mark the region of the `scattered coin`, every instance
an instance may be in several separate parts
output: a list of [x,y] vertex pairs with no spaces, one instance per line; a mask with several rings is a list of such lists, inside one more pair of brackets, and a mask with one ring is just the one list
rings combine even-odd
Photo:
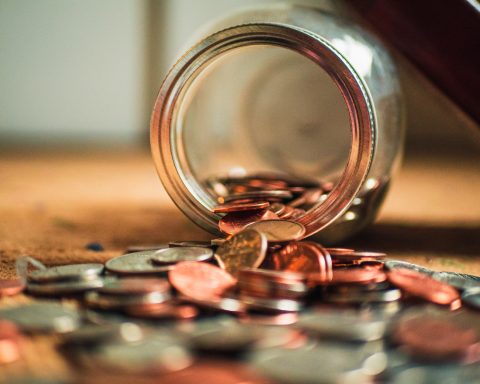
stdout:
[[264,234],[269,242],[284,242],[293,241],[301,239],[304,235],[306,230],[302,224],[295,222],[287,220],[261,220],[248,225],[247,229],[254,229]]
[[0,320],[0,365],[11,363],[19,359],[21,355],[20,338],[20,334],[16,326],[11,322],[4,320]]
[[462,301],[469,306],[475,309],[480,309],[480,288],[472,288],[474,289],[469,289],[464,292],[462,296]]
[[260,266],[265,257],[267,249],[267,239],[263,234],[253,230],[245,230],[235,235],[234,235],[217,248],[215,253],[215,257],[220,267],[236,277],[241,268],[256,268]]
[[72,331],[80,327],[81,319],[79,312],[56,303],[38,301],[38,302],[11,307],[0,310],[0,318],[13,322],[23,331],[27,333],[63,333]]
[[435,272],[434,271],[419,265],[403,261],[397,260],[386,260],[384,264],[387,269],[390,270],[398,269],[399,268],[403,269],[407,269],[422,273],[427,275],[431,275]]
[[480,288],[480,280],[475,278],[475,276],[457,273],[451,272],[436,272],[431,275],[433,279],[440,281],[444,283],[452,286],[460,290],[466,290],[472,288]]
[[144,332],[141,327],[133,323],[127,322],[115,324],[112,323],[99,325],[97,324],[86,325],[72,332],[64,334],[61,342],[68,347],[89,347],[98,345],[105,342],[116,341],[134,342],[143,339],[144,335]]
[[273,253],[269,259],[265,263],[265,268],[275,270],[302,273],[320,273],[324,276],[326,276],[326,264],[320,249],[307,242],[290,242],[278,251]]
[[169,279],[172,285],[183,295],[194,299],[203,300],[215,299],[219,297],[228,289],[232,287],[236,284],[236,279],[227,272],[219,268],[209,264],[197,262],[179,262],[169,273]]
[[390,282],[413,296],[419,297],[438,304],[450,304],[460,298],[458,291],[454,288],[448,285],[433,279],[427,275],[413,270],[402,268],[395,268],[388,272],[387,275]]
[[73,281],[61,281],[49,283],[37,283],[29,282],[27,285],[27,290],[30,294],[40,296],[52,296],[73,295],[100,288],[104,285],[104,279],[100,278],[94,278],[96,279]]
[[125,275],[160,275],[165,274],[173,268],[173,265],[160,266],[153,263],[152,259],[159,250],[154,250],[152,251],[147,251],[131,253],[116,257],[111,259],[106,262],[105,267],[108,271],[114,274]]
[[165,319],[172,320],[183,320],[192,319],[198,316],[198,311],[196,307],[189,305],[173,305],[169,303],[160,303],[162,304],[157,304],[145,306],[126,308],[125,311],[128,315],[140,318],[146,319],[165,320]]
[[103,294],[122,296],[127,296],[147,294],[155,292],[159,292],[169,296],[170,285],[166,279],[156,278],[132,278],[113,279],[107,282],[97,291]]
[[300,311],[303,307],[303,305],[300,301],[288,299],[278,299],[270,298],[272,299],[249,296],[242,294],[240,297],[241,301],[245,304],[248,310],[258,311],[263,312],[296,312]]
[[161,292],[153,292],[140,295],[133,295],[129,296],[125,295],[120,295],[116,296],[101,293],[96,291],[86,293],[84,300],[85,305],[90,308],[105,310],[114,310],[127,311],[133,308],[143,307],[163,303],[170,299],[170,294]]
[[28,280],[30,281],[42,283],[47,282],[74,281],[96,279],[102,273],[104,268],[103,264],[71,264],[69,265],[65,265],[36,270],[28,274]]
[[17,295],[23,291],[25,287],[25,282],[21,279],[1,279],[0,282],[0,297],[11,296]]
[[234,314],[241,314],[246,311],[246,307],[244,303],[238,299],[226,297],[219,297],[204,299],[198,299],[191,297],[185,296],[181,296],[177,298],[182,302],[187,302],[193,304],[202,309],[210,311]]
[[125,252],[126,254],[130,253],[148,251],[154,251],[165,248],[168,245],[162,244],[159,244],[155,245],[134,245],[127,247],[126,251]]
[[207,261],[213,257],[213,252],[211,248],[202,247],[194,246],[175,246],[177,247],[167,248],[157,251],[153,257],[152,256],[152,261],[157,264],[163,265],[168,264],[174,264],[183,261]]

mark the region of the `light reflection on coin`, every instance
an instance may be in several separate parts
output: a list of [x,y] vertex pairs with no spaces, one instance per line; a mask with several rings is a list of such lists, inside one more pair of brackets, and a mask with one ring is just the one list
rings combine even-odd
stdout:
[[152,261],[157,264],[172,264],[184,261],[207,261],[213,257],[213,253],[212,249],[203,247],[185,246],[176,247],[168,248],[161,250],[157,251],[153,257],[152,256]]
[[295,222],[287,220],[262,220],[248,225],[246,229],[254,229],[264,234],[269,242],[284,242],[297,240],[301,239],[304,235],[306,230],[302,224]]
[[215,253],[215,258],[221,267],[234,276],[236,276],[241,268],[257,268],[264,260],[267,248],[267,240],[264,235],[254,230],[245,230],[233,236],[220,246],[218,248]]

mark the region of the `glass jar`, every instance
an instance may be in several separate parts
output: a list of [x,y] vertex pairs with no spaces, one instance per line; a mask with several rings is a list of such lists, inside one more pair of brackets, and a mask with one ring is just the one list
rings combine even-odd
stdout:
[[399,162],[403,140],[401,97],[395,66],[381,43],[371,35],[348,20],[318,9],[287,4],[244,10],[207,27],[198,43],[188,50],[169,71],[161,87],[151,119],[151,147],[156,168],[168,193],[179,208],[196,223],[213,234],[219,234],[218,225],[221,216],[212,211],[223,191],[214,183],[221,176],[237,177],[252,174],[287,174],[298,179],[316,181],[322,188],[322,195],[296,220],[306,227],[306,237],[316,234],[316,238],[328,244],[337,242],[357,232],[374,219],[390,183],[391,175]]

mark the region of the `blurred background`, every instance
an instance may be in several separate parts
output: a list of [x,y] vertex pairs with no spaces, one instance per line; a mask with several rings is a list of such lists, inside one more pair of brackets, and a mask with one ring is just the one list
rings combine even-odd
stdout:
[[[41,0],[0,0],[0,148],[84,148],[88,146],[100,148],[148,148],[148,123],[154,100],[162,79],[168,68],[192,40],[195,33],[202,25],[224,14],[243,7],[276,1],[235,0]],[[458,151],[475,154],[479,152],[478,127],[399,55],[395,53],[399,64],[407,105],[407,152],[418,150]],[[320,0],[299,2],[316,4],[326,9],[333,8],[335,2]]]

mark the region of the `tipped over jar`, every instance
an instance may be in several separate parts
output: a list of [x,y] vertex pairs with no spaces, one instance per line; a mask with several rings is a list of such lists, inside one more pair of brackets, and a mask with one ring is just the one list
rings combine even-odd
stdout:
[[267,208],[280,218],[287,212],[287,218],[303,224],[306,237],[313,235],[327,244],[338,242],[356,233],[374,220],[390,184],[392,174],[399,163],[403,142],[403,127],[401,95],[395,66],[382,44],[376,38],[348,20],[318,9],[286,4],[246,10],[220,20],[205,30],[198,43],[185,52],[168,73],[161,87],[151,119],[151,145],[154,161],[163,184],[176,205],[193,221],[211,233],[219,235],[219,222],[225,214],[214,209],[221,202],[269,203]]

